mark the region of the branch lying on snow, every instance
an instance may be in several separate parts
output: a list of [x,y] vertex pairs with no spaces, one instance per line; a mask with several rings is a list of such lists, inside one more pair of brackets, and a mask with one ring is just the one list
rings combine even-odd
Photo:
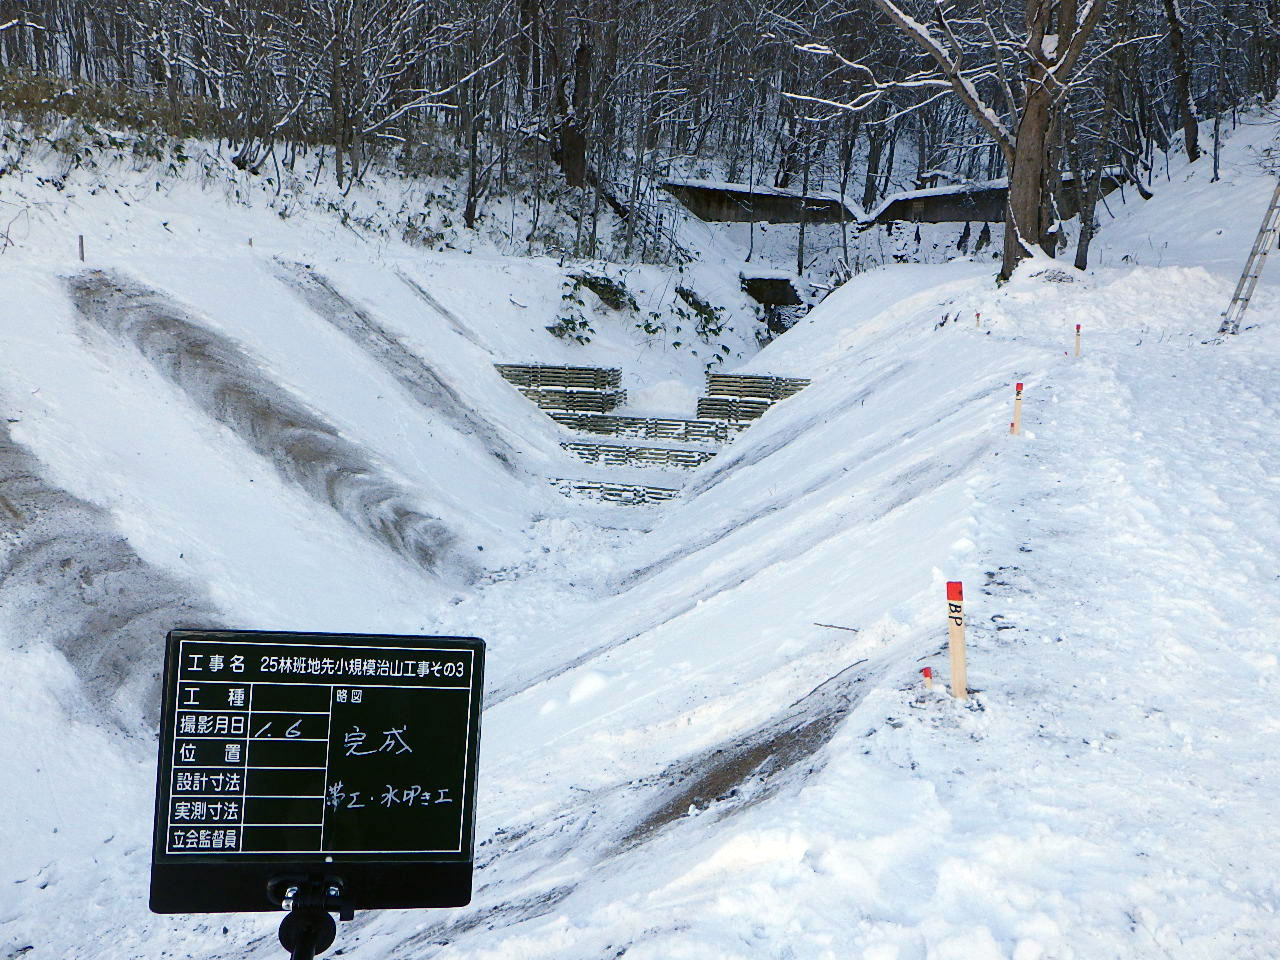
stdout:
[[14,227],[21,219],[26,218],[30,224],[30,206],[24,205],[12,204],[8,201],[0,201],[7,205],[19,206],[18,211],[0,229],[0,255],[4,254],[8,247],[18,245],[11,235]]

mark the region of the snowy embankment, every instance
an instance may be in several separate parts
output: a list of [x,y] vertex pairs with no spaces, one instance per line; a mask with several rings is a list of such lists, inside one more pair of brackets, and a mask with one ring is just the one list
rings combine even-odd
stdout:
[[[0,667],[9,678],[0,800],[6,812],[0,957],[278,956],[273,917],[153,918],[145,912],[153,756],[138,687],[117,692],[79,651],[97,637],[87,611],[120,611],[145,586],[173,616],[242,626],[478,634],[491,642],[482,763],[476,900],[464,911],[366,914],[339,930],[340,946],[356,957],[896,958],[1270,956],[1277,936],[1280,857],[1266,842],[1280,765],[1266,740],[1278,725],[1279,528],[1280,298],[1273,280],[1261,286],[1244,336],[1208,346],[1271,188],[1252,158],[1275,134],[1261,127],[1240,130],[1218,184],[1203,161],[1104,230],[1092,275],[1038,260],[998,291],[985,263],[893,267],[857,277],[741,370],[813,379],[688,478],[681,499],[638,511],[562,500],[541,478],[574,468],[557,444],[568,437],[492,373],[492,361],[620,362],[638,396],[696,393],[697,365],[610,330],[582,351],[551,338],[525,312],[553,309],[563,276],[548,262],[365,249],[312,227],[254,222],[255,247],[234,247],[210,199],[182,251],[131,207],[133,248],[72,262],[71,220],[54,212],[0,263],[13,308],[0,313],[0,398],[15,448],[0,461],[0,565],[19,572],[65,515],[94,535],[78,558],[69,539],[19,577],[0,577]],[[945,676],[942,582],[965,580],[970,614],[970,705],[920,687],[921,666]],[[418,562],[411,535],[369,521],[395,499],[448,533],[435,565]],[[142,298],[75,300],[105,275]],[[1027,382],[1023,436],[1007,434],[1013,382]],[[361,483],[348,495],[315,478],[331,467]],[[1070,357],[1073,324],[1085,325],[1084,357]],[[95,542],[124,559],[103,567]]]

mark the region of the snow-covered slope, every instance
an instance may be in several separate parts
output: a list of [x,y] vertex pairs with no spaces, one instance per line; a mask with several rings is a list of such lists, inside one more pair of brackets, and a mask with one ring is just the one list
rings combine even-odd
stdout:
[[[640,510],[564,500],[544,478],[591,473],[558,447],[569,437],[492,372],[495,360],[614,363],[626,370],[634,410],[690,414],[702,362],[607,325],[586,349],[545,333],[565,276],[553,262],[368,246],[316,216],[280,222],[183,186],[144,197],[49,197],[24,242],[1,257],[0,618],[5,815],[0,957],[278,956],[273,917],[155,918],[145,912],[153,772],[148,676],[167,620],[252,627],[478,634],[490,641],[474,903],[463,911],[370,913],[341,928],[339,946],[354,957],[548,957],[1265,957],[1274,954],[1280,858],[1266,841],[1280,766],[1267,742],[1277,725],[1280,523],[1276,514],[1280,283],[1264,281],[1243,336],[1215,346],[1211,339],[1272,187],[1256,160],[1276,129],[1250,125],[1231,141],[1219,183],[1203,160],[1104,229],[1090,275],[1039,259],[997,290],[988,263],[896,266],[858,276],[741,370],[813,378],[688,478],[680,499]],[[942,584],[952,578],[969,588],[971,702],[964,706],[919,683],[923,665],[946,677]],[[75,262],[73,237],[87,216],[113,231],[113,246]],[[1027,383],[1023,436],[1007,433],[1014,381]],[[650,298],[676,281],[643,267],[627,283]],[[1084,357],[1070,357],[1073,324],[1084,325]],[[734,281],[705,267],[704,286]]]

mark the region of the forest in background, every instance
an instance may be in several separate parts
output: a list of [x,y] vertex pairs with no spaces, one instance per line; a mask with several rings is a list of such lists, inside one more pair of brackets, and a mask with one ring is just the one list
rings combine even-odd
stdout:
[[[88,91],[119,120],[225,139],[243,169],[294,161],[300,150],[320,151],[338,185],[358,180],[373,158],[394,152],[404,164],[441,162],[438,146],[444,137],[466,193],[464,216],[469,227],[486,197],[524,163],[577,191],[582,214],[607,204],[627,223],[627,250],[642,232],[662,229],[656,187],[668,176],[697,176],[840,195],[867,211],[895,187],[937,171],[968,180],[1010,176],[1005,273],[1035,244],[1054,255],[1063,244],[1055,204],[1067,189],[1082,217],[1075,264],[1084,267],[1104,170],[1119,168],[1143,191],[1164,153],[1178,148],[1217,165],[1220,127],[1248,100],[1272,101],[1280,90],[1280,0],[1015,0],[791,0],[767,5],[743,0],[127,0],[0,0],[0,108],[53,110]],[[1213,118],[1211,142],[1200,143],[1199,121]]]

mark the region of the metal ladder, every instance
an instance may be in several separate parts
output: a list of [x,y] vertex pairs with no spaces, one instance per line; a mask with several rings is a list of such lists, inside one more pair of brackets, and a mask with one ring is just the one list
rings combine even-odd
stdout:
[[1218,332],[1220,334],[1238,334],[1241,321],[1260,277],[1268,252],[1276,243],[1280,225],[1280,178],[1278,178],[1268,209],[1241,277]]

